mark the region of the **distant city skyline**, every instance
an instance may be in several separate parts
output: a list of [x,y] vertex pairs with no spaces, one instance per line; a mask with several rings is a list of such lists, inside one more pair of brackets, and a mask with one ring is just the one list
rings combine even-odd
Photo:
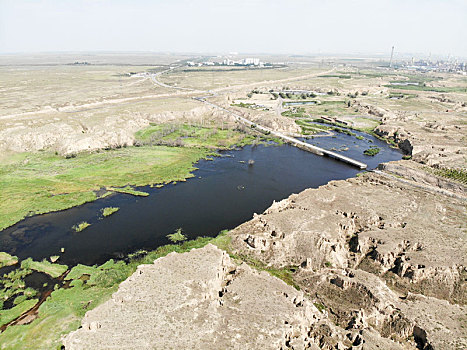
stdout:
[[275,0],[202,0],[198,1],[178,0],[167,1],[87,0],[0,0],[0,53],[103,51],[133,52],[138,51],[171,52],[225,53],[234,51],[242,53],[299,54],[335,54],[390,55],[391,47],[395,45],[395,59],[401,58],[401,53],[438,57],[467,58],[467,0],[361,0],[351,1],[345,0],[317,1],[295,0],[287,2]]

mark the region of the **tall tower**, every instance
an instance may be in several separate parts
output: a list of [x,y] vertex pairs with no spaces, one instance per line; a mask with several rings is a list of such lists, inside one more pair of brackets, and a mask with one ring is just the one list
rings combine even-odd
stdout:
[[394,46],[392,46],[391,55],[389,65],[390,68],[392,68],[393,55],[394,51]]

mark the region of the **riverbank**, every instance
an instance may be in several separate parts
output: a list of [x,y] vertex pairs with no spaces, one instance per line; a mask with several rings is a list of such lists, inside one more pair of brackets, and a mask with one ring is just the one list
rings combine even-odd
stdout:
[[[317,189],[309,189],[276,203],[259,215],[228,233],[232,240],[231,252],[252,264],[288,270],[287,281],[303,293],[294,296],[296,311],[306,310],[305,315],[293,318],[280,316],[268,346],[304,348],[308,346],[350,348],[364,344],[386,349],[464,349],[467,345],[464,331],[467,326],[465,318],[467,297],[465,250],[467,246],[466,238],[465,189],[460,181],[452,178],[421,161],[404,160],[385,164],[376,172],[369,172],[345,181],[334,181]],[[405,146],[415,160],[438,159],[438,148],[428,146],[448,135],[453,145],[441,150],[443,162],[457,161],[465,149],[461,142],[462,132],[448,134],[451,130],[464,130],[453,123],[446,128],[436,127],[437,133],[413,127],[413,120],[387,118],[377,133]],[[291,291],[278,288],[254,290],[259,277],[253,278],[240,292],[231,285],[238,274],[222,270],[220,275],[226,282],[220,286],[218,296],[211,298],[213,305],[224,305],[230,314],[226,317],[231,321],[239,315],[239,308],[230,304],[232,300],[241,304],[247,303],[258,316],[249,319],[249,324],[261,324],[261,301],[274,295],[291,295]],[[83,322],[83,329],[67,337],[67,344],[71,346],[81,339],[88,342],[88,329],[112,339],[112,334],[125,338],[133,336],[114,326],[119,315],[111,316],[115,301],[110,301],[94,310]],[[116,300],[130,298],[130,290],[137,277],[128,280]],[[182,341],[202,336],[204,330],[180,335]],[[232,346],[236,338],[223,332],[220,338]],[[289,301],[274,302],[275,309],[286,310]],[[131,324],[128,329],[138,325],[140,330],[153,321],[149,319],[142,323]],[[253,343],[249,338],[239,340],[244,347]],[[211,305],[209,317],[217,315],[216,307]],[[153,343],[163,347],[168,344],[157,338]],[[196,310],[187,306],[184,314],[191,315]],[[388,126],[397,122],[399,126],[388,133]],[[125,312],[133,307],[130,301],[123,305]],[[199,269],[202,264],[190,264],[190,268]],[[168,302],[158,306],[163,309],[172,305]],[[182,287],[180,283],[173,285],[174,291]],[[192,296],[196,301],[200,295],[194,292]],[[180,263],[184,257],[173,257]],[[282,324],[291,325],[284,330]]]
[[[151,264],[154,260],[173,252],[180,253],[203,247],[209,243],[213,244],[224,250],[228,248],[230,239],[224,231],[214,238],[203,237],[177,244],[165,245],[151,252],[139,251],[122,260],[117,261],[111,260],[99,266],[78,265],[60,275],[59,279],[54,279],[48,287],[49,295],[45,298],[41,298],[42,304],[31,312],[26,312],[38,302],[40,296],[23,301],[14,308],[6,311],[0,311],[0,327],[4,330],[0,335],[1,349],[32,349],[54,349],[60,347],[62,336],[78,328],[85,313],[109,299],[112,294],[118,289],[119,284],[131,275],[140,264]],[[21,276],[15,279],[16,284],[25,284],[25,279],[31,272],[20,264],[14,275]],[[48,264],[52,266],[64,266],[56,264]],[[0,282],[4,284],[4,279]],[[17,294],[21,295],[22,291]]]
[[214,155],[216,150],[227,149],[236,145],[241,146],[257,141],[255,136],[232,130],[224,130],[213,127],[201,127],[190,125],[169,124],[149,127],[139,132],[137,139],[142,143],[141,147],[126,147],[90,153],[82,153],[66,158],[48,151],[33,153],[18,153],[10,155],[0,163],[0,191],[7,200],[0,202],[0,231],[29,216],[62,210],[93,201],[127,186],[133,187],[151,185],[158,185],[175,181],[183,181],[193,176],[194,164],[201,159]]
[[[228,345],[216,348],[303,348],[310,347],[349,348],[369,345],[386,349],[465,348],[466,281],[465,200],[465,171],[465,128],[462,121],[466,108],[457,97],[450,100],[427,91],[416,98],[391,99],[379,82],[359,81],[360,77],[345,80],[358,85],[337,85],[329,96],[347,96],[349,100],[315,106],[320,114],[341,116],[350,112],[349,121],[375,128],[378,135],[398,145],[415,160],[385,164],[377,171],[354,176],[356,171],[335,167],[349,180],[329,182],[330,158],[308,167],[308,157],[290,165],[289,154],[272,159],[274,164],[259,171],[270,157],[217,158],[236,165],[222,169],[229,175],[242,166],[238,180],[219,178],[216,186],[195,187],[184,192],[190,182],[203,185],[214,170],[210,168],[193,181],[165,186],[158,193],[161,206],[149,201],[156,196],[137,197],[121,194],[104,198],[99,206],[89,203],[66,213],[57,225],[38,220],[34,229],[19,225],[3,236],[2,246],[18,248],[18,257],[1,254],[1,263],[5,265],[1,282],[5,309],[0,312],[2,322],[12,322],[0,336],[3,348],[52,348],[61,346],[61,336],[82,327],[66,339],[94,341],[93,348],[108,347],[104,342],[122,337],[131,343],[137,333],[154,332],[158,310],[166,310],[169,324],[160,331],[174,330],[178,341],[202,340],[204,334],[215,334]],[[63,159],[53,153],[41,152],[6,163],[0,174],[5,177],[4,188],[17,188],[32,206],[36,194],[43,204],[58,197],[70,202],[84,193],[98,197],[114,190],[143,195],[157,188],[135,189],[129,186],[138,183],[161,184],[173,175],[192,176],[193,162],[231,144],[223,141],[242,134],[224,128],[222,122],[214,129],[203,121],[204,115],[188,128],[153,125],[127,139],[138,146],[72,156],[75,147],[66,147],[71,158]],[[172,233],[183,225],[185,235],[205,235],[223,219],[229,218],[234,210],[243,210],[244,220],[221,227],[238,227],[216,238],[201,238],[178,245],[165,245],[150,253],[138,251],[142,246],[167,244],[166,231]],[[283,178],[297,185],[296,177],[308,186],[287,193],[284,200],[252,210],[245,205],[259,197],[253,189],[264,185],[264,193],[277,193]],[[300,126],[292,119],[280,115],[278,111],[248,111],[247,119],[286,132],[300,132]],[[346,139],[346,147],[333,145],[337,151],[362,154],[368,146],[367,136],[351,132],[335,135]],[[154,269],[156,284],[138,284],[138,276]],[[145,319],[129,317],[120,323],[123,308],[131,315],[142,310],[150,310]],[[95,263],[74,265],[78,259],[104,259],[105,254],[121,258]],[[250,346],[264,327],[269,329],[264,346]],[[119,207],[119,212],[103,220],[101,212],[104,206]],[[117,197],[132,201],[133,211],[109,200]],[[95,138],[87,122],[73,132]],[[150,115],[133,114],[141,125],[158,119]],[[330,83],[321,77],[309,82],[308,90]],[[204,247],[211,242],[230,254],[210,248],[188,253],[191,248]],[[89,220],[90,225],[81,232],[72,231],[72,225]],[[167,207],[168,200],[179,188],[184,195]],[[152,221],[158,215],[175,220],[164,228],[161,221]],[[165,348],[174,344],[161,342],[162,336],[150,346]],[[282,281],[251,270],[251,266],[279,277]],[[194,208],[186,218],[179,215],[179,209]],[[307,181],[321,171],[324,175],[311,185]],[[68,266],[47,261],[69,258]],[[61,181],[74,192],[58,187],[48,190]],[[210,320],[199,328],[189,328],[200,320]],[[199,194],[211,191],[212,196],[201,201]],[[190,225],[202,227],[205,232],[190,231]],[[191,270],[192,274],[178,279],[179,272]],[[233,144],[255,141],[245,136]],[[13,191],[9,193],[16,202],[23,199]],[[254,94],[269,101],[269,93]],[[384,151],[369,157],[374,163]],[[163,257],[173,251],[187,254]],[[224,105],[230,106],[232,99],[226,95]],[[247,182],[256,171],[258,181]],[[332,145],[332,139],[314,141]],[[72,215],[86,207],[80,218]],[[33,254],[41,255],[33,261],[26,259]],[[225,203],[217,202],[215,197],[226,197]],[[67,138],[67,145],[74,144],[73,138]],[[119,287],[118,296],[109,299]],[[29,137],[21,128],[17,133]],[[304,125],[314,124],[310,117]],[[125,259],[128,250],[135,253]],[[141,293],[135,299],[132,290]],[[192,118],[188,111],[182,118]],[[163,293],[171,298],[157,298]],[[307,83],[301,79],[299,89]],[[115,324],[126,324],[120,330]]]
[[[75,329],[85,311],[98,305],[116,291],[116,286],[134,272],[135,266],[141,263],[151,263],[154,256],[163,256],[151,253],[142,260],[141,256],[146,256],[145,252],[137,251],[126,260],[115,263],[113,259],[101,265],[87,266],[81,264],[64,266],[63,261],[67,264],[70,258],[65,255],[78,246],[77,254],[82,259],[86,259],[88,252],[77,240],[82,239],[94,247],[90,254],[97,254],[96,249],[102,254],[110,246],[109,252],[113,252],[116,248],[109,242],[108,231],[116,231],[117,228],[104,228],[102,232],[87,232],[95,226],[100,226],[97,222],[90,221],[93,225],[78,233],[67,233],[71,228],[71,222],[60,230],[64,236],[56,236],[50,224],[44,223],[39,226],[47,226],[45,233],[52,240],[44,246],[36,246],[34,237],[27,245],[32,245],[33,249],[43,254],[38,259],[58,259],[59,264],[52,264],[46,261],[29,263],[28,266],[37,265],[46,267],[35,272],[54,277],[55,281],[48,281],[47,296],[38,289],[32,289],[25,281],[31,273],[31,269],[22,269],[22,260],[16,257],[6,256],[3,260],[10,265],[19,260],[19,269],[9,271],[4,279],[6,303],[7,308],[0,312],[0,316],[4,313],[5,317],[0,317],[6,330],[5,334],[6,344],[14,343],[21,332],[31,332],[38,327],[44,329],[49,327],[57,330],[46,331],[50,334],[49,338],[58,341],[60,332],[64,330],[56,325],[66,322],[67,316],[73,320],[67,331]],[[233,185],[235,194],[243,194],[247,198],[233,200],[246,210],[246,217],[230,228],[251,217],[251,211],[244,201],[252,203],[267,195],[274,199],[281,199],[293,192],[298,192],[291,185],[295,186],[299,185],[299,191],[312,185],[311,179],[317,178],[318,184],[326,183],[333,172],[337,172],[339,178],[345,178],[356,174],[357,170],[340,163],[322,157],[318,157],[290,146],[276,147],[247,147],[243,150],[230,152],[212,162],[205,162],[203,178],[217,169],[222,173],[228,171],[232,178],[217,181]],[[239,261],[246,261],[249,265],[261,270],[267,270],[274,276],[281,278],[287,283],[295,287],[292,276],[295,267],[275,268],[270,268],[256,259],[252,259],[245,255],[231,255]],[[173,250],[181,252],[196,247],[201,247],[208,242],[215,243],[225,250],[231,251],[224,241],[223,246],[215,242],[223,241],[225,234],[216,238],[201,238],[185,243],[181,247],[175,246],[162,246],[156,252],[167,252]],[[189,198],[177,192],[189,183],[165,187],[171,197]],[[242,183],[246,186],[248,193],[236,188],[235,182],[244,176],[246,169],[248,174],[256,176],[250,180],[242,179]],[[131,229],[127,229],[124,235],[131,238],[129,242],[123,238],[109,240],[113,242],[118,240],[125,246],[137,238],[137,231],[130,235]],[[158,191],[157,200],[170,207],[175,204],[165,200],[159,189],[146,189]],[[290,179],[291,184],[278,183],[274,176],[269,180],[268,176],[275,172],[278,177]],[[22,232],[22,236],[28,237],[27,230],[20,227],[11,235],[11,240],[18,240],[17,232]],[[151,223],[152,231],[151,240],[158,242],[158,238],[154,228],[160,228],[158,224]],[[155,146],[146,145],[134,149],[139,150],[145,150],[149,155],[153,154],[150,148]],[[154,126],[146,134],[160,133],[162,127]],[[182,226],[185,219],[183,214],[179,213],[176,224]],[[229,198],[233,198],[228,189],[221,190],[215,187],[217,193],[229,194]],[[61,271],[60,276],[55,275],[51,276],[48,271],[57,269]],[[49,308],[56,308],[54,312],[59,311],[57,316],[52,317],[49,313]],[[68,236],[72,238],[74,243],[67,245],[63,239]],[[265,193],[256,193],[253,188],[257,189],[265,186]],[[215,221],[212,217],[214,210],[209,209],[209,216],[206,220]],[[22,340],[21,346],[27,346],[27,342],[32,340],[27,337]],[[217,161],[227,165],[225,169],[216,167]],[[136,218],[133,213],[131,222],[147,221]],[[148,204],[152,210],[160,211],[155,204]],[[248,159],[256,159],[253,166],[247,164]],[[97,207],[90,211],[97,215],[101,212]],[[266,199],[266,206],[255,212],[260,212],[272,202]],[[284,171],[293,171],[295,176],[283,174]],[[73,300],[71,306],[64,304],[67,299]],[[214,198],[209,200],[203,198],[203,202],[215,202]],[[218,207],[227,207],[227,203],[214,205]],[[200,192],[212,191],[213,187],[209,187]],[[303,170],[297,173],[292,170],[299,167]],[[123,209],[123,216],[127,215],[124,208],[119,210],[119,215]],[[106,223],[109,219],[102,219],[98,223]],[[199,210],[195,216],[203,218]],[[170,147],[170,149],[181,150],[181,147]],[[63,222],[63,218],[58,218],[54,221]],[[102,238],[104,246],[98,245]],[[82,311],[79,307],[83,305],[87,305]],[[277,187],[274,191],[270,190],[273,185]],[[101,200],[106,201],[113,199],[109,197]],[[290,159],[295,159],[296,163],[290,163]],[[89,303],[89,298],[93,298],[94,302]],[[2,245],[8,246],[9,240]],[[249,148],[251,152],[243,154]],[[175,206],[180,207],[184,203],[180,203]],[[164,222],[170,219],[164,216]],[[26,292],[29,298],[23,298]],[[164,141],[171,141],[164,136]],[[151,213],[152,218],[158,214]],[[19,288],[11,288],[13,284]],[[197,178],[194,183],[202,180]],[[150,140],[150,135],[144,139]],[[193,217],[189,212],[187,217]],[[215,214],[216,218],[223,216]],[[35,235],[40,237],[40,232]],[[238,167],[240,171],[233,169]],[[225,238],[228,242],[231,238]],[[86,289],[92,286],[92,290]],[[123,225],[118,223],[119,228]],[[101,285],[100,279],[104,280]],[[362,144],[368,142],[363,140]],[[58,281],[59,276],[62,280]],[[12,302],[14,306],[10,307]]]
[[[140,268],[122,284],[112,298],[86,314],[80,329],[65,336],[64,343],[70,350],[82,346],[126,346],[139,343],[134,337],[135,329],[142,333],[162,327],[165,333],[176,333],[180,322],[194,323],[190,331],[178,334],[176,344],[213,344],[207,340],[215,329],[216,342],[230,349],[239,344],[247,346],[261,343],[263,348],[277,349],[284,345],[305,348],[309,346],[350,348],[363,343],[379,348],[399,350],[420,348],[463,349],[467,343],[465,336],[467,290],[465,280],[466,217],[464,208],[465,200],[430,191],[415,180],[410,180],[369,172],[356,178],[332,182],[317,189],[309,189],[274,204],[260,215],[211,241],[225,252],[209,247],[181,255],[172,255]],[[151,346],[164,347],[174,343],[173,338],[151,337]],[[248,335],[252,329],[260,331],[272,326],[271,330],[260,337],[235,337],[234,334]],[[254,270],[264,270],[283,280],[282,284]],[[203,327],[198,328],[196,315],[203,314]],[[161,314],[176,315],[176,319],[161,318]],[[218,323],[219,317],[230,320],[227,324]],[[121,317],[131,320],[122,327]],[[142,312],[140,302],[146,306]],[[219,257],[212,261],[213,254]]]
[[[4,251],[24,259],[30,257],[37,260],[47,259],[51,256],[60,256],[59,262],[69,265],[82,264],[100,264],[110,259],[125,255],[140,249],[152,250],[167,243],[166,235],[180,228],[192,239],[198,236],[211,236],[226,228],[233,228],[251,218],[253,214],[262,212],[274,202],[286,198],[292,193],[298,193],[307,188],[315,188],[333,180],[347,179],[356,175],[360,171],[341,162],[309,153],[289,145],[276,146],[258,145],[248,145],[241,148],[223,151],[216,157],[200,160],[188,181],[160,185],[139,187],[131,190],[111,187],[106,189],[121,192],[68,210],[30,217],[2,231],[0,245]],[[370,136],[360,140],[340,133],[337,138],[320,138],[321,146],[328,149],[347,145],[345,153],[358,160],[367,163],[370,169],[375,168],[379,163],[401,159],[401,153]],[[381,151],[373,157],[365,156],[363,152],[370,142],[381,147]],[[102,210],[106,207],[118,207],[120,211],[109,217],[103,217]],[[203,203],[202,207],[194,203]],[[76,232],[80,226],[84,229]]]

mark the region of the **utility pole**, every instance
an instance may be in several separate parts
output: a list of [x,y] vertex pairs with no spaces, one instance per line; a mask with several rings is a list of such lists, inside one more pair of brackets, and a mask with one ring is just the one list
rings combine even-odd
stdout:
[[394,46],[392,46],[391,55],[389,64],[389,68],[392,68],[392,64],[394,51]]

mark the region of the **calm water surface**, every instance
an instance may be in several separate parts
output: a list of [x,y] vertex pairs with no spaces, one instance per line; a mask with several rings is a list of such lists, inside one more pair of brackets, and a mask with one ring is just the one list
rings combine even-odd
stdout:
[[[201,160],[198,165],[199,170],[194,172],[195,177],[179,183],[157,188],[144,187],[139,189],[151,194],[147,197],[137,197],[125,194],[116,194],[100,200],[67,210],[28,218],[5,230],[0,233],[0,250],[16,255],[21,259],[31,257],[37,260],[60,254],[59,262],[71,265],[79,263],[88,264],[101,263],[113,257],[119,257],[140,249],[154,249],[169,242],[165,236],[180,227],[189,238],[200,236],[215,236],[223,229],[230,229],[252,218],[253,214],[262,212],[275,200],[280,200],[307,188],[320,186],[331,180],[344,179],[354,176],[359,170],[330,158],[320,157],[288,145],[280,146],[247,146],[240,150],[224,152],[212,161]],[[337,138],[327,137],[314,138],[306,141],[327,149],[348,147],[344,154],[367,163],[370,170],[380,163],[401,158],[401,153],[373,137],[363,134],[366,140],[360,140],[340,133]],[[100,210],[108,206],[121,207],[118,212],[104,219],[100,216]],[[375,157],[364,156],[363,151],[371,145],[377,145],[383,150]],[[93,225],[79,233],[74,232],[71,227],[83,220]],[[250,159],[255,160],[252,166],[247,165]],[[65,254],[59,251],[65,247]]]

